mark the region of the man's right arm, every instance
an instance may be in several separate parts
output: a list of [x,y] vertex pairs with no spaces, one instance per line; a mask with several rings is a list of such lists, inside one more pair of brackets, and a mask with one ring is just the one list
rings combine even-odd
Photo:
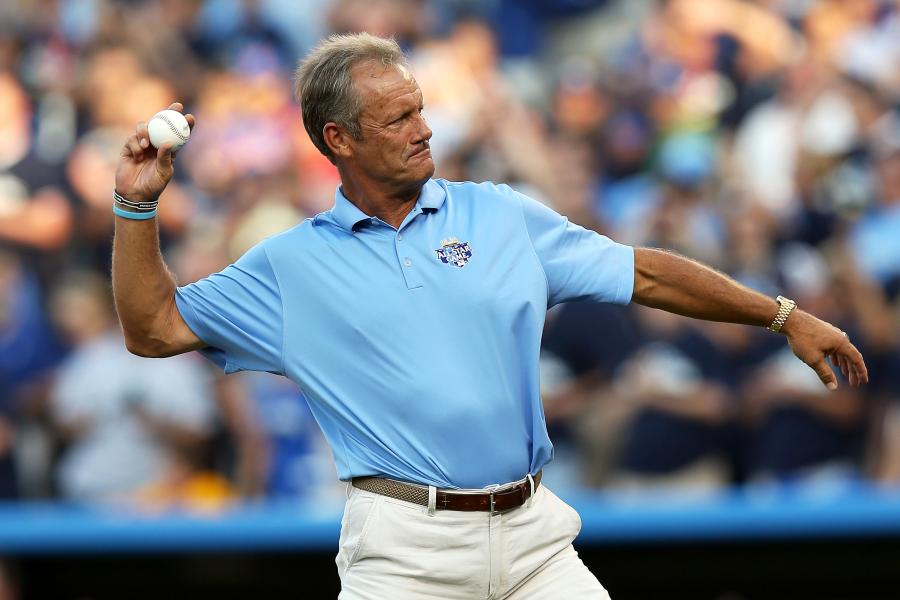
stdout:
[[[158,224],[155,218],[139,220],[116,216],[112,263],[113,288],[116,306],[128,350],[140,356],[157,357],[170,356],[201,348],[206,345],[192,332],[183,319],[175,303],[176,281],[163,261],[159,244]],[[164,145],[158,150],[150,145],[146,124],[141,123],[123,147],[116,173],[116,191],[127,199],[135,202],[153,200],[159,197],[171,178],[174,170],[174,157],[170,146]],[[183,109],[180,103],[175,103],[168,108],[179,111]],[[185,115],[192,127],[194,119],[191,115]]]

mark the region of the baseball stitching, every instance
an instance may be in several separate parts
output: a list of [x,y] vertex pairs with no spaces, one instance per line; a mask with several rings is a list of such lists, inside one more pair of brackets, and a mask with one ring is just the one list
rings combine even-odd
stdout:
[[162,120],[167,124],[170,129],[179,139],[182,143],[186,143],[188,138],[181,134],[176,127],[167,116],[158,114],[156,117]]

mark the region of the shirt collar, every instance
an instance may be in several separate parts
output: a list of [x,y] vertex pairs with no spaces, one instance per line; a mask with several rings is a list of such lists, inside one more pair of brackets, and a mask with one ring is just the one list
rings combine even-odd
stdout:
[[[332,216],[338,225],[345,230],[354,231],[361,222],[369,220],[371,217],[362,211],[348,199],[344,196],[341,186],[337,186],[335,194],[335,204],[331,211]],[[441,208],[446,198],[446,193],[443,187],[432,179],[428,179],[422,189],[416,204],[424,212],[435,212]]]
[[438,211],[442,206],[446,199],[446,189],[433,179],[429,179],[423,187],[418,200],[417,204],[423,211],[432,212]]
[[351,232],[360,223],[371,218],[363,212],[354,204],[345,197],[340,186],[337,186],[335,194],[335,204],[331,212],[334,219],[340,227]]

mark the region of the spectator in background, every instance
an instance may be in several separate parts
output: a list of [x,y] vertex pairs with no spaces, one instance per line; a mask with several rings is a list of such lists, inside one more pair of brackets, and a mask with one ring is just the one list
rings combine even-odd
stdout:
[[152,511],[186,510],[191,512],[212,513],[222,510],[239,498],[237,491],[227,479],[219,473],[204,467],[202,457],[196,449],[180,440],[174,441],[168,439],[165,467],[153,480],[130,494],[128,500],[139,507]]
[[209,374],[203,365],[189,357],[177,357],[156,361],[143,360],[126,352],[114,315],[108,282],[98,274],[86,272],[69,272],[60,282],[52,300],[53,319],[73,349],[62,364],[50,393],[50,409],[53,422],[66,445],[58,468],[60,493],[67,498],[88,501],[128,499],[144,486],[160,481],[185,465],[184,456],[195,456],[208,436],[213,423],[214,407]]
[[638,239],[645,225],[659,201],[657,182],[650,169],[650,147],[653,142],[652,125],[647,117],[640,112],[623,108],[613,113],[600,129],[598,155],[600,174],[594,208],[599,222],[610,231],[610,235],[622,239]]
[[766,211],[774,219],[785,219],[796,211],[797,190],[796,175],[799,140],[798,132],[803,113],[813,100],[825,77],[822,71],[822,66],[808,59],[799,58],[782,72],[780,84],[774,97],[756,105],[737,126],[736,135],[732,150],[736,185],[753,203]]
[[334,476],[335,468],[331,453],[324,438],[307,405],[306,400],[295,384],[285,378],[263,373],[246,373],[241,375],[242,384],[251,399],[267,448],[267,467],[265,477],[265,492],[268,497],[299,499],[328,503],[343,500],[346,491],[344,486],[336,482]]
[[40,396],[46,380],[60,359],[62,351],[45,313],[44,294],[35,272],[28,269],[19,256],[0,246],[0,499],[13,499],[19,496],[18,474],[15,453],[17,438],[16,431],[23,416],[29,412],[32,399]]
[[725,227],[721,210],[716,193],[718,189],[714,180],[715,160],[714,142],[706,135],[682,132],[674,134],[662,142],[658,155],[657,166],[660,182],[659,199],[654,209],[644,220],[641,238],[648,244],[670,248],[717,267],[722,266]]
[[[560,305],[549,311],[546,319],[540,358],[541,392],[549,432],[554,442],[554,468],[546,474],[559,489],[605,484],[616,458],[624,416],[619,406],[603,397],[613,373],[637,342],[627,308],[590,302],[572,302]],[[608,344],[609,339],[616,339],[616,344]]]
[[606,391],[607,402],[624,404],[629,413],[617,462],[618,468],[608,485],[618,489],[639,490],[654,486],[716,490],[730,483],[733,477],[732,466],[735,406],[728,376],[733,367],[722,350],[703,328],[667,313],[637,308],[631,321],[639,341],[615,372],[610,386]]
[[46,280],[50,276],[49,272],[58,265],[55,254],[68,240],[72,232],[73,218],[69,199],[64,191],[64,180],[58,166],[51,164],[36,151],[31,125],[32,105],[20,82],[10,74],[0,71],[0,138],[3,142],[0,146],[0,244],[16,251],[28,259],[32,267],[37,267]]
[[897,298],[900,294],[900,223],[900,116],[894,115],[889,119],[884,119],[881,124],[883,137],[876,148],[875,167],[876,174],[875,201],[866,214],[854,225],[851,233],[853,253],[860,269],[880,284],[890,297]]

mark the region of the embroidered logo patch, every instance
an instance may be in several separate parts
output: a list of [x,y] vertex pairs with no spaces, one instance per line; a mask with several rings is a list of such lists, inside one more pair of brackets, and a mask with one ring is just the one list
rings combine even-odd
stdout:
[[472,252],[468,242],[461,242],[456,238],[451,237],[441,241],[441,248],[435,250],[436,256],[442,263],[454,265],[458,267],[464,267],[472,256]]

